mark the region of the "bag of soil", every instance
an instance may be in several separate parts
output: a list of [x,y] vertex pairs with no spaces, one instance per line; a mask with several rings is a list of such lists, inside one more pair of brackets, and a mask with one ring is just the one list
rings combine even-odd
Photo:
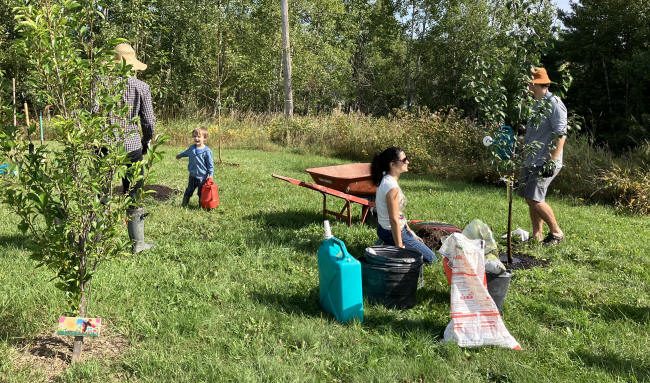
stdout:
[[451,305],[451,320],[445,330],[444,335],[444,341],[457,343],[460,347],[475,347],[493,345],[519,350],[521,347],[508,331],[505,326],[497,306],[490,295],[484,282],[485,272],[483,240],[478,239],[473,240],[460,233],[453,233],[444,242],[439,252],[446,258],[453,259],[450,297]]

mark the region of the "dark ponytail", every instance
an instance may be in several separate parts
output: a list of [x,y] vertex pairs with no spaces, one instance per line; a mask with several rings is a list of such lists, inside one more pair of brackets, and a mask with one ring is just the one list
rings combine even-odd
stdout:
[[394,161],[399,160],[399,154],[404,151],[398,147],[389,147],[374,156],[371,165],[371,175],[373,183],[378,186],[380,184],[383,177],[390,169],[390,163]]

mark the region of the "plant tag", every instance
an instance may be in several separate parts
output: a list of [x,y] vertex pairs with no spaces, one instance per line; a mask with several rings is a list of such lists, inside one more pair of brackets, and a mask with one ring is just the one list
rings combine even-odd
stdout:
[[59,319],[59,323],[57,331],[57,335],[72,336],[84,336],[97,337],[100,335],[101,325],[101,318],[70,317],[61,316]]

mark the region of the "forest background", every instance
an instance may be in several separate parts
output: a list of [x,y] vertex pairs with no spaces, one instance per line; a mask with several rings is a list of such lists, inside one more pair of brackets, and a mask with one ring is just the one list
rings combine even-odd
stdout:
[[[284,107],[280,3],[268,0],[143,0],[121,1],[109,0],[98,3],[97,10],[105,20],[99,35],[106,41],[119,36],[128,39],[149,68],[137,75],[151,85],[157,115],[171,126],[187,126],[186,120],[226,119],[232,124],[267,130],[272,141],[283,144],[342,148],[325,153],[356,158],[367,156],[387,141],[379,130],[396,128],[413,135],[411,148],[424,158],[448,144],[449,157],[458,156],[459,167],[441,170],[443,160],[419,164],[420,169],[436,174],[474,180],[495,178],[488,172],[459,168],[476,158],[476,127],[482,124],[484,106],[503,93],[516,93],[521,86],[518,76],[522,55],[532,53],[529,64],[546,66],[552,79],[565,78],[558,70],[565,64],[573,84],[561,95],[569,110],[573,133],[578,131],[572,150],[579,154],[572,164],[582,179],[566,178],[564,184],[578,198],[600,197],[637,212],[647,213],[650,157],[650,96],[649,3],[641,0],[588,0],[572,3],[570,12],[559,11],[550,0],[295,0],[289,2],[294,105],[297,118],[286,132],[278,118]],[[5,101],[11,99],[11,78],[17,78],[19,105],[26,101],[36,110],[45,109],[32,94],[35,84],[30,84],[26,58],[16,53],[17,30],[13,7],[27,3],[37,7],[48,1],[0,0],[0,94]],[[421,133],[438,134],[428,147],[415,148]],[[378,145],[354,145],[356,138],[375,136]],[[342,132],[344,138],[334,144],[323,135]],[[508,102],[504,109],[515,110],[522,106]],[[344,121],[333,119],[333,115],[353,116]],[[179,129],[179,141],[185,138],[187,129]],[[231,132],[230,141],[244,134]],[[477,85],[484,94],[477,98]],[[426,129],[414,130],[418,123]]]

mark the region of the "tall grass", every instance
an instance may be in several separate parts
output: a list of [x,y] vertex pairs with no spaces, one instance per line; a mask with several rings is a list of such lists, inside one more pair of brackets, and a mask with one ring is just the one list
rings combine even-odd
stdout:
[[189,143],[192,129],[198,126],[207,127],[211,135],[210,144],[213,148],[219,145],[223,148],[267,149],[277,147],[287,147],[296,152],[333,156],[353,160],[369,161],[375,153],[391,145],[401,146],[413,160],[411,168],[418,172],[431,174],[451,179],[466,180],[480,179],[490,172],[489,158],[482,146],[477,146],[482,137],[482,132],[452,109],[449,113],[404,114],[390,118],[379,118],[366,115],[353,114],[326,115],[306,117],[298,116],[289,121],[280,115],[234,115],[221,119],[221,126],[210,120],[175,120],[162,123],[162,129],[170,138],[170,143],[180,145]]
[[[220,125],[211,120],[175,120],[162,123],[162,129],[170,136],[172,144],[182,145],[189,143],[190,133],[195,126],[206,126],[211,134],[210,144],[213,148],[270,149],[287,146],[296,152],[333,156],[350,160],[369,161],[375,153],[390,145],[402,146],[412,160],[412,169],[417,172],[429,174],[440,178],[466,181],[495,183],[499,178],[490,162],[489,155],[481,143],[483,131],[453,109],[444,113],[403,113],[393,117],[381,118],[356,114],[327,115],[304,117],[298,116],[289,121],[280,115],[235,114],[220,119]],[[635,150],[618,157],[606,148],[593,146],[587,136],[573,135],[567,141],[565,148],[565,167],[552,185],[554,191],[583,201],[607,203],[632,213],[645,214],[650,210],[650,188],[648,172],[650,165],[650,143],[646,143]]]

